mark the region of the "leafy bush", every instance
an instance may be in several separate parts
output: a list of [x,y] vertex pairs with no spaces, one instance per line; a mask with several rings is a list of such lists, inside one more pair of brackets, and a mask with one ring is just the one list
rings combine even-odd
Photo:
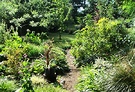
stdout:
[[14,81],[9,80],[5,78],[0,78],[0,92],[14,92],[17,88],[16,82]]
[[21,84],[24,91],[25,92],[34,92],[31,79],[30,78],[32,75],[30,71],[29,64],[29,62],[27,61],[23,61],[22,66],[23,67],[21,71],[22,75],[21,74],[22,77]]
[[63,50],[57,47],[53,47],[52,43],[50,42],[49,42],[45,44],[45,51],[44,56],[46,64],[46,68],[51,67],[55,67],[58,74],[64,73],[69,70],[66,60],[66,58],[64,52],[62,51]]
[[[108,81],[110,81],[111,77],[109,71],[110,73],[110,69],[108,68],[112,68],[112,65],[107,61],[102,60],[104,59],[96,59],[96,63],[92,66],[86,66],[81,69],[81,78],[80,76],[79,81],[77,85],[76,86],[77,91],[80,92],[104,92],[104,91],[106,92],[105,86],[108,85]],[[112,70],[111,72],[113,72]]]
[[21,63],[22,57],[24,53],[24,49],[23,48],[25,45],[25,43],[23,43],[22,38],[18,36],[18,35],[16,32],[11,34],[12,37],[11,38],[6,40],[5,43],[5,45],[3,49],[2,48],[2,52],[7,58],[7,59],[4,64],[7,66],[6,71],[8,73],[10,73],[14,75],[18,75],[18,73],[20,69],[19,70]]
[[[29,32],[28,31],[24,39],[25,42],[34,43],[32,44],[40,45],[41,44],[41,40],[39,36],[37,34],[36,36],[34,32],[31,33]],[[40,34],[39,33],[39,35],[40,35]]]
[[112,54],[114,53],[112,52],[116,52],[123,48],[126,49],[130,48],[132,41],[126,28],[122,20],[110,20],[107,18],[101,18],[97,23],[92,26],[87,26],[81,30],[78,31],[76,35],[76,39],[72,42],[73,47],[72,48],[72,53],[75,57],[76,59],[76,63],[79,63],[84,64],[88,63],[97,57],[106,57]]
[[94,91],[99,92],[134,92],[135,90],[135,66],[134,61],[129,61],[130,59],[126,57],[123,57],[123,59],[119,59],[119,63],[118,61],[116,65],[112,64],[108,61],[104,61],[103,59],[96,59],[95,65],[94,63],[93,66],[86,66],[83,68],[82,69],[81,77],[79,78],[79,82],[76,87],[76,89],[80,92],[87,92],[85,91],[96,92]]
[[4,43],[4,39],[5,27],[4,28],[5,25],[4,24],[0,24],[0,44]]
[[37,59],[33,61],[30,67],[32,68],[32,73],[37,74],[42,74],[44,71],[45,65],[46,65],[44,61],[45,60],[39,59]]
[[4,45],[0,45],[0,53],[4,47]]
[[37,58],[42,54],[44,53],[44,48],[45,47],[36,45],[32,44],[29,44],[29,43],[25,46],[24,50],[25,48],[25,53],[26,53],[28,58],[32,58],[33,59]]
[[135,2],[132,0],[128,0],[130,1],[124,1],[121,7],[122,7],[124,17],[127,18],[132,17],[130,18],[134,17],[135,11],[135,9],[132,7],[135,7]]

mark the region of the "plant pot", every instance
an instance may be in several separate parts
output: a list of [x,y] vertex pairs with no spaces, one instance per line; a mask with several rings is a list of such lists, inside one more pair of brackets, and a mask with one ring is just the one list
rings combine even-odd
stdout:
[[45,73],[44,71],[45,75],[45,77],[44,75],[45,79],[47,79],[47,80],[49,83],[56,82],[56,79],[57,75],[55,70],[56,69],[52,67],[50,68],[45,68]]

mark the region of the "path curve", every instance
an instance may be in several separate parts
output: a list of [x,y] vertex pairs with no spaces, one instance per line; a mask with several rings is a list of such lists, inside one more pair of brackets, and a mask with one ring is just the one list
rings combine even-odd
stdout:
[[75,92],[75,88],[74,88],[78,81],[78,77],[80,76],[80,70],[77,68],[76,67],[73,62],[75,60],[73,56],[70,54],[70,50],[67,50],[67,55],[66,56],[67,62],[69,66],[70,70],[70,72],[63,76],[62,76],[61,80],[64,82],[62,84],[63,88],[64,88],[70,92]]

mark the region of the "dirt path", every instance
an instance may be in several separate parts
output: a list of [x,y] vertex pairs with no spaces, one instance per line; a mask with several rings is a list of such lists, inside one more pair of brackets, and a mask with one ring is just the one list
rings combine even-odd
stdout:
[[80,73],[79,69],[77,69],[73,62],[74,61],[74,57],[70,54],[70,50],[67,50],[67,55],[66,56],[67,60],[70,70],[71,71],[64,76],[62,76],[61,80],[63,81],[62,85],[64,86],[62,87],[66,89],[70,92],[75,92],[75,89],[74,88],[77,83],[78,78],[80,74]]

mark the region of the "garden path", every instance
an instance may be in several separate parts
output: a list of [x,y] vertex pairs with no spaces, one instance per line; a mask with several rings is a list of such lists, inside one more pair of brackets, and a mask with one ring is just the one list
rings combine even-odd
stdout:
[[70,92],[75,92],[75,85],[76,85],[78,81],[77,81],[80,74],[80,70],[77,68],[76,67],[73,62],[74,61],[74,57],[70,54],[70,50],[67,50],[67,55],[66,55],[68,66],[69,64],[70,72],[63,76],[62,77],[61,79],[63,83],[62,84],[63,88],[64,88]]

